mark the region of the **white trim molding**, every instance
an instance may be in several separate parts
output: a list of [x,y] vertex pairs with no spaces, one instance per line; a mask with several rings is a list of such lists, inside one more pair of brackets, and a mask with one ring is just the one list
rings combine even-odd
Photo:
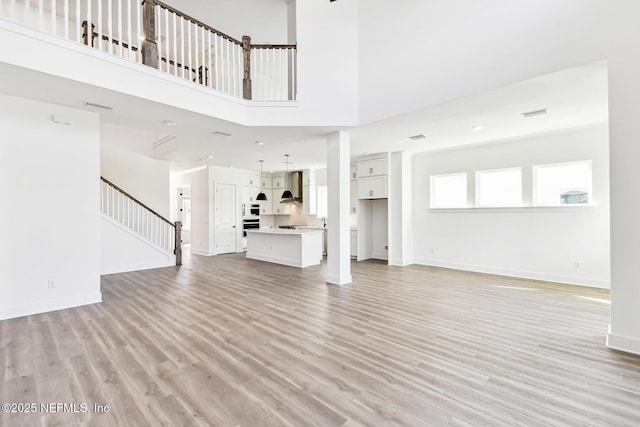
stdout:
[[640,355],[640,339],[608,333],[606,337],[606,346],[611,349],[622,351],[634,354]]
[[458,270],[506,276],[520,278],[544,281],[565,284],[581,286],[604,289],[610,289],[610,282],[606,280],[593,279],[589,278],[559,275],[545,273],[526,271],[487,266],[458,263],[429,259],[416,259],[415,264],[427,266],[440,267]]
[[2,308],[0,308],[0,320],[4,320],[55,311],[60,310],[98,303],[102,303],[102,292],[90,294],[49,300],[39,302]]

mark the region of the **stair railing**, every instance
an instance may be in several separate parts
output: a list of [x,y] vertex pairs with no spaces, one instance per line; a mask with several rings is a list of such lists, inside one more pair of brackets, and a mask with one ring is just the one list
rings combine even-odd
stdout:
[[87,45],[117,56],[153,67],[172,75],[233,96],[256,100],[295,100],[297,89],[297,48],[295,44],[275,45],[253,45],[249,36],[236,39],[157,0],[0,0],[0,17]]
[[101,212],[107,216],[165,251],[174,253],[176,258],[176,265],[182,265],[181,235],[182,223],[178,221],[172,223],[161,215],[105,178],[101,176],[101,190],[100,194]]

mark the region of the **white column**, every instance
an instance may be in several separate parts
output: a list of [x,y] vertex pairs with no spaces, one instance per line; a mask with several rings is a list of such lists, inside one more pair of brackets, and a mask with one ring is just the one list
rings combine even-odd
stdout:
[[412,190],[412,159],[408,152],[394,152],[390,154],[389,177],[390,182],[388,202],[388,214],[389,244],[388,265],[405,266],[413,263],[413,250],[412,203],[413,197]]
[[326,282],[339,285],[350,283],[352,280],[350,266],[350,146],[350,135],[341,131],[327,135],[327,192],[328,196],[327,269]]
[[[638,195],[638,184],[640,180],[640,129],[637,122],[637,113],[640,109],[640,88],[637,83],[637,77],[640,73],[640,57],[630,54],[631,48],[621,57],[609,60],[609,116],[610,138],[610,206],[611,241],[611,322],[607,342],[608,347],[633,353],[640,354],[640,199]],[[636,50],[639,43],[635,42]]]

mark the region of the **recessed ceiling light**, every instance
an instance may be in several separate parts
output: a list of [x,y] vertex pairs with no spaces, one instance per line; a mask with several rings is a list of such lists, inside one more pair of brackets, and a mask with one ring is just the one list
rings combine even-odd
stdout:
[[234,165],[228,165],[229,168],[234,168]]
[[207,159],[212,159],[215,157],[213,155],[209,155],[208,157],[207,155]]
[[270,174],[271,172],[273,175],[274,171],[275,170],[270,170]]
[[477,125],[472,127],[472,130],[476,131],[480,131],[484,129],[484,126],[480,125]]
[[102,105],[90,102],[85,102],[85,106],[88,107],[100,109],[104,110],[109,111],[113,110],[113,107],[109,106]]
[[368,155],[368,152],[363,152],[362,155]]
[[543,109],[537,110],[521,113],[522,116],[526,118],[532,117],[535,116],[547,114],[547,109],[545,108]]
[[231,134],[220,131],[217,131],[217,130],[212,133],[215,135],[219,135],[229,137],[231,136]]
[[256,141],[255,143],[260,146],[263,146],[264,144],[264,142],[260,141]]
[[163,121],[164,124],[168,126],[175,126],[176,124],[175,122],[168,120]]

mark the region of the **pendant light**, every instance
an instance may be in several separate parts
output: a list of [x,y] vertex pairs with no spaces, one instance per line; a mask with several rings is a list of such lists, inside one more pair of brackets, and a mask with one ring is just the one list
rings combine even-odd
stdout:
[[[286,185],[285,190],[282,194],[281,198],[287,200],[291,200],[293,199],[293,195],[290,189],[290,185]],[[288,167],[290,162],[289,161],[289,155],[285,154],[286,172],[287,170],[285,177],[285,184],[289,181],[290,181],[289,176]]]
[[256,200],[261,201],[266,201],[268,200],[266,194],[263,192],[262,187],[262,180],[263,164],[264,160],[259,160],[260,164],[260,181],[261,189],[259,193],[256,198]]

